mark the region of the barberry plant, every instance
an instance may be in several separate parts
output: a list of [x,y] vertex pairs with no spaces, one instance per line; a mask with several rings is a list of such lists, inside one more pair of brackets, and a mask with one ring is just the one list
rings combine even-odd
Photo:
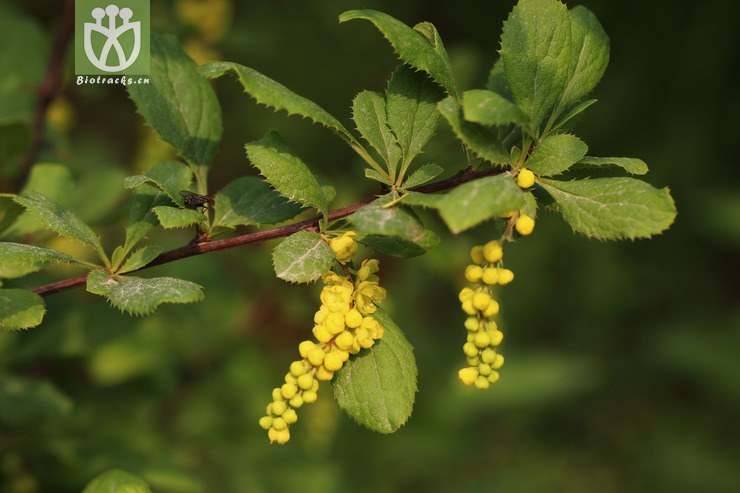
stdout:
[[[590,157],[588,146],[571,131],[575,118],[597,101],[586,98],[604,74],[609,58],[609,39],[593,13],[581,6],[569,9],[559,0],[520,0],[504,24],[498,59],[484,88],[463,90],[458,86],[440,34],[430,22],[410,26],[380,11],[354,10],[341,14],[339,21],[368,20],[385,37],[400,60],[384,92],[362,91],[352,101],[353,130],[316,104],[247,65],[217,60],[197,66],[173,36],[151,34],[151,84],[130,85],[128,93],[148,125],[177,150],[180,159],[154,163],[145,173],[126,178],[122,185],[131,192],[131,208],[121,244],[109,250],[89,224],[60,204],[61,182],[69,182],[69,171],[61,164],[35,164],[20,192],[0,194],[0,301],[0,327],[7,330],[32,328],[42,323],[45,307],[42,296],[84,284],[89,293],[105,297],[113,307],[135,315],[148,314],[164,303],[190,303],[203,299],[203,288],[191,281],[167,277],[144,277],[134,274],[149,267],[208,252],[284,237],[271,256],[276,277],[291,283],[324,282],[312,335],[298,345],[299,358],[293,361],[259,421],[271,442],[286,443],[302,406],[316,401],[321,381],[331,381],[338,405],[358,422],[383,434],[395,431],[409,419],[415,398],[417,370],[411,346],[387,312],[378,307],[387,294],[378,282],[378,259],[354,260],[360,244],[381,254],[407,258],[422,255],[439,243],[440,237],[422,224],[414,209],[435,210],[454,235],[484,225],[492,241],[473,248],[460,297],[467,337],[462,347],[467,365],[457,373],[462,383],[484,389],[497,380],[503,364],[496,289],[512,282],[515,274],[503,265],[504,249],[533,232],[541,206],[560,213],[575,232],[600,240],[647,238],[668,229],[676,213],[670,193],[633,177],[586,177],[583,171],[599,174],[603,168],[616,167],[636,176],[647,173],[647,165],[637,158]],[[330,211],[335,192],[274,129],[245,145],[246,157],[262,176],[241,175],[218,191],[208,186],[209,170],[222,136],[221,108],[210,81],[231,75],[260,104],[306,118],[334,133],[356,152],[366,178],[380,184],[376,197]],[[448,169],[429,161],[423,150],[434,135],[441,115],[464,147],[457,166]],[[20,241],[45,229],[78,242],[93,251],[98,260]],[[80,276],[29,289],[22,278],[52,263],[72,264],[83,272]],[[193,242],[171,251],[146,240],[154,229],[195,228]],[[236,228],[278,226],[240,235]]]

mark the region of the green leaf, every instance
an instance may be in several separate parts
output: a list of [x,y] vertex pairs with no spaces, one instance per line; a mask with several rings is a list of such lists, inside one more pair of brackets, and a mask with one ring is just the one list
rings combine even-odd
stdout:
[[440,112],[447,120],[456,135],[465,145],[469,149],[478,156],[494,164],[506,164],[509,160],[509,154],[501,142],[485,127],[476,123],[465,121],[463,114],[463,109],[459,102],[454,98],[450,96],[439,102],[437,106]]
[[531,191],[524,192],[524,197],[525,201],[523,206],[520,208],[520,212],[523,214],[536,219],[537,215],[538,204],[536,199],[534,195]]
[[403,184],[403,188],[407,189],[421,185],[432,180],[444,171],[440,166],[430,163],[422,166],[415,171],[407,178]]
[[433,26],[427,23],[417,25],[418,31],[412,29],[400,21],[382,12],[371,10],[353,10],[342,13],[339,17],[340,23],[355,19],[364,19],[372,22],[389,42],[401,60],[413,67],[427,73],[451,95],[457,98],[458,92],[449,60],[436,30],[432,31]]
[[424,230],[423,234],[412,241],[407,239],[395,236],[368,235],[361,238],[360,242],[383,254],[405,258],[410,258],[424,254],[439,244],[440,240],[439,236],[431,230]]
[[507,84],[511,91],[517,104],[529,117],[533,130],[537,130],[544,119],[560,99],[568,81],[571,53],[571,22],[567,7],[559,0],[520,0],[504,23],[500,52]]
[[137,270],[142,268],[150,263],[162,253],[163,248],[159,246],[153,245],[140,248],[130,255],[118,272],[120,274],[121,274]]
[[441,201],[445,198],[445,194],[435,194],[415,192],[411,191],[404,195],[403,202],[404,204],[412,206],[418,206],[426,208],[437,209]]
[[78,262],[75,258],[62,252],[36,246],[16,243],[4,242],[0,242],[0,278],[14,278],[21,277],[27,274],[38,271],[45,263],[58,262]]
[[374,346],[350,358],[336,374],[333,380],[334,393],[341,409],[361,425],[380,433],[392,433],[405,424],[412,412],[417,388],[417,367],[411,346],[400,329],[381,308],[372,315],[384,328],[384,335]]
[[660,233],[668,228],[675,219],[676,211],[673,200],[667,188],[658,189],[638,179],[621,177],[571,181],[567,182],[545,179],[540,179],[540,183],[556,201],[565,219],[574,230],[590,237],[601,239],[645,238]]
[[335,256],[333,251],[319,233],[304,231],[300,231],[288,237],[279,244],[273,252],[273,264],[277,277],[290,282],[301,283],[313,282],[330,269],[334,262]]
[[[395,136],[388,125],[387,117],[386,100],[382,95],[371,91],[361,91],[353,101],[353,119],[358,130],[362,136],[378,153],[386,164],[386,168],[391,176],[395,176],[397,166],[402,154],[400,146]],[[383,182],[387,182],[386,178]]]
[[34,192],[29,192],[16,197],[15,201],[24,207],[50,229],[58,234],[81,242],[93,247],[103,261],[109,265],[109,259],[105,253],[98,237],[92,229],[74,214],[40,193]]
[[150,83],[129,85],[128,90],[140,113],[165,141],[173,145],[181,155],[192,165],[201,167],[209,165],[217,150],[222,134],[222,124],[221,109],[213,89],[208,81],[199,74],[197,66],[183,50],[173,35],[160,35],[153,32],[151,36]]
[[[72,175],[68,167],[60,164],[40,163],[32,167],[27,181],[21,193],[38,192],[59,203],[66,206],[76,190]],[[8,231],[8,236],[18,237],[36,232],[45,229],[44,223],[35,217],[31,212],[25,212],[21,215]]]
[[185,280],[167,277],[143,278],[108,274],[105,270],[98,269],[90,272],[87,279],[87,291],[91,293],[106,297],[112,305],[123,311],[136,315],[141,315],[153,312],[161,303],[190,303],[202,300],[204,295],[201,286]]
[[326,215],[326,198],[316,178],[302,161],[287,145],[278,133],[271,130],[260,140],[246,144],[247,155],[254,166],[258,168],[267,181],[282,195],[292,201],[297,202],[304,206],[315,208],[323,214]]
[[25,210],[24,208],[14,202],[15,194],[0,194],[0,238],[4,237],[3,232],[12,226]]
[[391,199],[387,195],[361,208],[348,218],[350,223],[355,231],[362,236],[361,242],[382,253],[407,258],[420,255],[428,251],[439,243],[439,237],[431,231],[425,229],[417,217],[408,209],[402,206],[382,207]]
[[616,166],[621,168],[631,174],[640,175],[645,175],[648,171],[648,166],[643,160],[636,158],[614,157],[593,157],[587,156],[578,161],[577,165],[585,165],[591,167],[597,167]]
[[367,178],[377,181],[383,184],[392,185],[392,184],[388,176],[380,173],[374,169],[370,168],[365,168],[364,173]]
[[518,209],[524,204],[524,196],[512,177],[506,174],[500,174],[471,181],[457,187],[448,193],[438,203],[439,213],[453,233],[459,233],[487,220]]
[[586,155],[588,148],[586,144],[578,138],[569,134],[557,134],[548,136],[537,145],[525,163],[525,166],[533,171],[539,176],[552,176],[564,172]]
[[0,289],[0,329],[8,330],[25,329],[37,326],[42,322],[46,309],[42,298],[31,291],[20,289]]
[[583,99],[597,84],[603,75],[609,62],[609,39],[595,15],[585,7],[579,5],[569,11],[571,30],[571,56],[568,81],[563,91],[558,107],[565,108]]
[[233,228],[240,225],[255,225],[280,223],[296,216],[301,210],[300,205],[289,201],[271,189],[265,181],[253,176],[244,176],[236,179],[228,184],[216,194],[214,208],[214,227]]
[[157,206],[152,209],[162,227],[166,229],[184,228],[196,223],[205,222],[208,217],[196,210],[188,209],[184,209],[168,206]]
[[510,90],[507,85],[503,67],[503,62],[500,57],[494,64],[489,74],[486,86],[488,90],[502,96],[511,102],[514,100]]
[[157,164],[150,169],[143,175],[139,175],[128,177],[124,180],[124,186],[128,189],[133,189],[145,183],[153,185],[166,193],[173,202],[181,207],[184,205],[183,198],[180,192],[189,189],[193,176],[192,170],[182,163],[174,161]]
[[58,425],[59,421],[69,416],[73,409],[73,401],[48,380],[37,378],[7,374],[0,372],[0,421],[5,425],[10,425],[13,429],[38,427],[42,429],[49,429],[50,425]]
[[151,493],[151,490],[145,481],[139,477],[121,470],[113,469],[102,473],[92,480],[85,488],[82,493]]
[[435,131],[438,119],[438,113],[436,105],[444,96],[444,91],[423,72],[415,72],[407,66],[401,65],[393,72],[387,91],[387,114],[388,124],[396,137],[402,151],[403,161],[399,175],[403,176],[413,158],[419,154],[424,146],[431,138]]
[[0,5],[0,46],[5,47],[0,52],[0,124],[19,121],[30,122],[33,109],[37,101],[37,94],[28,88],[41,87],[47,66],[50,43],[44,31],[27,16],[22,14],[14,7],[5,2]]
[[140,241],[146,237],[146,234],[159,224],[157,217],[153,210],[155,207],[170,204],[171,200],[168,195],[157,188],[147,184],[141,184],[136,190],[132,198],[132,203],[129,214],[129,219],[126,231],[125,244],[122,253],[122,258],[130,252]]
[[277,82],[251,68],[236,63],[219,61],[210,61],[199,68],[201,74],[208,78],[213,79],[221,77],[229,72],[233,72],[237,76],[245,91],[251,95],[256,101],[277,111],[284,110],[290,115],[297,115],[305,117],[334,131],[347,141],[353,141],[354,139],[344,126],[332,115],[315,103],[299,95]]
[[564,115],[558,119],[552,128],[552,131],[555,131],[563,127],[567,123],[574,118],[584,111],[589,107],[594,104],[599,100],[596,99],[590,99],[575,105]]
[[483,90],[470,90],[463,93],[463,110],[465,120],[486,125],[501,125],[509,123],[526,123],[528,119],[526,115],[514,104],[504,97],[494,92]]

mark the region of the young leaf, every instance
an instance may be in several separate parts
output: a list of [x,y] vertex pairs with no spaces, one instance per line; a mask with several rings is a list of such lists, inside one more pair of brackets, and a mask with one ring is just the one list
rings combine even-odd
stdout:
[[407,189],[421,185],[432,180],[444,171],[440,166],[430,163],[422,166],[412,173],[403,184],[403,188]]
[[450,95],[447,98],[439,102],[437,106],[440,112],[448,122],[456,135],[465,145],[469,149],[480,157],[494,164],[506,164],[509,160],[509,155],[502,143],[485,127],[476,123],[465,121],[462,107],[458,101]]
[[418,372],[412,348],[401,330],[382,309],[378,308],[373,317],[384,327],[384,335],[374,346],[350,358],[336,374],[333,380],[334,394],[341,409],[361,425],[380,433],[392,433],[405,424],[412,412],[417,388],[417,376]]
[[277,246],[273,252],[273,263],[277,277],[290,282],[301,283],[313,282],[330,269],[335,259],[334,252],[318,233],[306,231],[300,231],[288,237]]
[[149,264],[162,253],[163,248],[159,246],[154,245],[143,247],[135,251],[125,262],[118,272],[118,274],[122,274],[140,269]]
[[87,291],[91,293],[106,297],[112,305],[123,311],[136,315],[143,315],[152,312],[162,303],[190,303],[202,300],[204,295],[201,286],[185,280],[167,277],[144,278],[116,275],[111,275],[100,268],[89,273],[87,280]]
[[354,229],[359,235],[375,235],[400,237],[410,241],[420,240],[424,236],[425,231],[420,221],[404,207],[382,207],[386,199],[382,198],[359,209],[348,218]]
[[504,23],[500,52],[507,84],[511,91],[517,104],[529,117],[533,130],[537,130],[544,119],[560,99],[568,80],[571,55],[571,26],[570,17],[566,6],[558,0],[520,0]]
[[579,103],[575,105],[566,113],[556,121],[551,130],[553,132],[563,127],[567,123],[574,118],[584,111],[589,107],[594,104],[599,100],[596,99],[590,99]]
[[438,202],[438,209],[441,216],[453,233],[459,233],[484,221],[508,212],[519,209],[524,203],[523,193],[510,175],[500,174],[471,181],[457,187],[447,194]]
[[253,176],[245,176],[236,179],[228,184],[216,194],[214,209],[214,228],[219,227],[232,229],[240,225],[255,225],[280,223],[296,216],[301,210],[301,206],[288,200],[277,193],[263,180]]
[[157,206],[152,209],[162,227],[166,229],[184,228],[196,223],[205,222],[207,219],[205,215],[196,210],[188,209],[184,209],[168,206]]
[[[20,194],[32,192],[40,193],[61,204],[66,206],[75,191],[75,184],[71,172],[68,167],[60,164],[41,163],[33,166],[28,179]],[[30,213],[25,211],[17,220],[8,231],[8,237],[19,237],[45,229],[45,225]]]
[[645,175],[648,171],[648,166],[643,160],[636,158],[614,157],[593,157],[587,156],[578,161],[577,165],[586,165],[592,167],[616,166],[621,168],[631,174],[640,175]]
[[[355,19],[364,19],[373,23],[390,43],[399,58],[409,65],[428,74],[439,84],[445,88],[450,95],[458,98],[458,93],[449,60],[436,32],[432,33],[427,25],[421,24],[417,32],[400,21],[384,13],[373,10],[352,10],[343,13],[339,17],[340,23]],[[434,36],[435,42],[430,42],[429,35]]]
[[374,169],[370,168],[365,168],[364,173],[367,178],[374,180],[387,185],[392,185],[392,184],[388,176],[380,173]]
[[349,142],[355,139],[337,119],[315,103],[297,94],[275,81],[251,68],[236,63],[219,61],[210,61],[199,68],[201,74],[209,79],[213,79],[221,77],[231,71],[237,76],[245,91],[253,97],[256,101],[277,111],[284,110],[290,115],[298,115],[307,118],[332,130]]
[[585,7],[579,5],[569,11],[571,30],[571,57],[568,80],[557,108],[566,108],[582,99],[595,87],[603,75],[609,62],[609,39],[595,15]]
[[34,327],[40,324],[46,311],[43,299],[37,294],[27,290],[19,289],[0,289],[0,329],[7,330],[25,329]]
[[524,205],[520,209],[521,213],[530,217],[536,220],[538,205],[537,200],[534,195],[531,191],[524,192]]
[[180,192],[189,188],[192,181],[192,170],[184,164],[174,161],[157,164],[150,169],[143,175],[139,175],[128,177],[124,180],[124,186],[128,189],[133,189],[145,183],[152,184],[167,194],[174,203],[181,207],[183,206],[183,198]]
[[151,490],[145,481],[139,477],[121,470],[113,469],[102,473],[93,479],[85,488],[82,493],[151,493]]
[[510,90],[507,85],[503,67],[503,62],[500,57],[494,64],[489,74],[486,86],[488,90],[497,94],[512,102],[515,100]]
[[361,91],[353,101],[353,119],[358,130],[362,136],[379,154],[383,160],[390,175],[395,176],[398,163],[401,158],[402,152],[395,135],[388,126],[387,116],[386,101],[382,95],[371,91]]
[[24,208],[14,202],[15,194],[0,194],[0,238],[4,237],[3,232],[12,226],[24,211]]
[[445,194],[437,194],[423,193],[411,191],[405,194],[403,198],[403,203],[410,206],[417,206],[434,209],[438,209],[441,201],[445,198]]
[[676,211],[673,200],[667,188],[657,189],[645,182],[632,178],[621,177],[571,181],[567,182],[545,179],[540,179],[541,186],[555,199],[564,218],[574,230],[590,237],[601,239],[645,238],[660,233],[668,228],[675,219]]
[[486,125],[501,125],[509,123],[527,123],[527,117],[517,106],[504,97],[494,92],[483,90],[471,90],[463,92],[463,110],[465,120]]
[[92,229],[74,214],[45,196],[36,192],[31,192],[16,197],[15,201],[24,207],[33,215],[41,221],[50,229],[58,234],[81,242],[93,247],[103,261],[109,265],[109,260],[103,249],[99,239]]
[[551,176],[559,174],[565,171],[586,155],[588,148],[586,144],[578,138],[569,134],[558,134],[548,136],[537,145],[527,160],[525,166],[533,171],[540,176]]
[[27,274],[38,271],[44,263],[59,262],[77,262],[75,258],[62,252],[36,246],[16,243],[4,242],[0,242],[0,278],[14,278],[21,277]]
[[150,84],[128,85],[128,91],[139,112],[164,140],[173,145],[184,158],[192,165],[201,167],[209,165],[215,154],[222,135],[222,123],[221,110],[214,91],[208,81],[199,75],[197,66],[182,49],[174,36],[151,33]]
[[271,130],[260,140],[246,144],[247,155],[254,166],[258,168],[267,181],[283,196],[302,205],[315,208],[325,215],[327,205],[325,196],[316,178],[302,161],[287,145],[278,133]]
[[403,160],[399,176],[403,176],[410,163],[434,134],[438,119],[438,113],[436,105],[444,96],[443,90],[434,82],[422,72],[416,72],[404,65],[400,65],[394,72],[389,83],[387,94],[387,116],[389,125],[397,139],[402,151]]

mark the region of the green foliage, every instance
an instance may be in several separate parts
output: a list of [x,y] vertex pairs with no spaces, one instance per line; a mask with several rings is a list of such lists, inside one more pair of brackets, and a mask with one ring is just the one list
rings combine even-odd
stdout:
[[245,145],[247,154],[252,164],[258,168],[268,183],[274,187],[281,195],[304,206],[315,208],[325,216],[327,212],[327,200],[316,178],[305,164],[287,145],[280,135],[274,131],[269,131],[262,139]]
[[161,226],[166,229],[183,228],[194,224],[203,222],[207,220],[206,216],[196,210],[187,209],[183,209],[167,206],[157,206],[152,208]]
[[509,212],[516,210],[524,204],[523,194],[512,178],[507,175],[499,175],[480,179],[463,184],[446,194],[437,204],[441,216],[453,233],[458,233],[477,225],[482,222]]
[[580,180],[566,182],[542,179],[542,185],[556,201],[563,216],[575,231],[597,239],[645,238],[662,232],[672,224],[676,215],[675,206],[667,188],[657,189],[646,183],[632,178],[600,178],[602,179]]
[[601,157],[594,157],[586,156],[578,161],[578,165],[586,165],[586,167],[597,167],[614,166],[619,167],[632,174],[642,175],[648,173],[648,165],[642,160],[637,158]]
[[333,382],[335,396],[340,407],[357,422],[374,431],[382,433],[392,433],[402,426],[410,418],[417,389],[417,368],[412,348],[400,329],[382,309],[378,309],[373,316],[385,329],[384,337],[368,350],[363,351],[357,357],[350,359],[337,374]]
[[229,183],[216,194],[215,203],[214,228],[223,228],[232,229],[240,225],[276,224],[295,217],[301,210],[301,206],[295,202],[291,202],[277,193],[264,181],[256,177],[247,176],[238,178]]
[[371,168],[367,172],[378,174],[374,179],[391,185],[402,155],[402,151],[397,139],[388,124],[387,107],[386,98],[379,94],[371,91],[361,91],[353,101],[353,119],[358,130],[364,139],[378,152],[385,164],[390,176],[385,177]]
[[180,192],[188,189],[192,181],[193,175],[192,170],[185,165],[179,162],[172,161],[158,164],[149,169],[145,174],[128,177],[124,180],[124,187],[130,189],[134,189],[145,183],[151,184],[166,194],[172,202],[181,207],[183,206],[183,197]]
[[86,284],[88,292],[106,297],[111,304],[120,310],[135,315],[142,315],[150,313],[163,303],[190,303],[199,301],[203,299],[202,287],[192,282],[168,277],[144,278],[116,275],[111,275],[99,268],[90,272]]
[[66,262],[64,263],[76,262],[73,256],[58,251],[36,246],[7,242],[0,242],[0,257],[3,261],[0,265],[0,278],[12,278],[21,277],[33,272],[35,272],[42,268],[44,264],[55,262]]
[[277,277],[290,282],[303,283],[315,281],[330,269],[335,260],[334,254],[332,250],[320,234],[308,231],[301,231],[289,236],[278,245],[273,252],[273,265]]
[[38,295],[30,291],[19,289],[8,289],[0,288],[0,329],[6,330],[25,329],[34,327],[40,324],[44,316],[46,309],[42,298]]
[[14,200],[24,207],[47,227],[58,234],[81,242],[93,248],[106,265],[110,263],[98,237],[92,229],[77,216],[49,198],[37,192],[31,192],[17,196]]
[[481,158],[486,160],[494,164],[506,164],[509,160],[509,154],[501,142],[485,127],[477,123],[464,120],[463,107],[455,98],[449,96],[438,104],[438,109],[448,122],[456,135],[465,145],[467,149],[471,151]]
[[199,75],[197,66],[185,53],[175,37],[151,34],[150,84],[128,85],[129,93],[136,104],[138,111],[163,139],[173,145],[181,155],[195,169],[209,165],[215,155],[222,133],[221,110],[214,92],[207,80]]
[[403,188],[407,189],[419,186],[432,180],[445,171],[439,166],[430,163],[423,165],[409,175],[407,179],[403,183]]
[[389,42],[401,60],[413,67],[427,73],[451,95],[457,97],[458,92],[450,64],[449,59],[435,28],[430,23],[423,23],[418,26],[418,30],[413,29],[385,13],[373,10],[353,10],[342,13],[339,18],[340,22],[356,19],[364,19],[372,22]]
[[81,493],[151,493],[151,490],[147,484],[142,478],[121,470],[114,469],[102,473],[93,479],[85,488]]
[[550,176],[557,175],[567,170],[574,164],[584,157],[588,151],[588,147],[578,138],[569,134],[558,134],[556,135],[551,135],[543,139],[532,152],[526,162],[526,167],[530,169],[540,176]]
[[518,107],[503,96],[491,91],[483,90],[470,90],[463,93],[463,110],[465,120],[486,125],[501,125],[509,123],[527,123],[527,117]]
[[118,271],[119,274],[130,272],[143,268],[151,262],[162,253],[163,248],[159,246],[154,245],[143,247],[133,252],[126,260]]

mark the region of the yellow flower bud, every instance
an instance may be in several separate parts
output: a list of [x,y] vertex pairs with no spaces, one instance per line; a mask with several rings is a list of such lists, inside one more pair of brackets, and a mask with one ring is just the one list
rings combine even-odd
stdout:
[[486,261],[490,263],[494,263],[499,261],[503,256],[503,250],[501,245],[498,241],[492,240],[485,244],[483,248],[483,253]]
[[[335,312],[328,315],[324,325],[325,325],[329,333],[333,336],[338,334],[344,330],[345,326],[345,317],[340,313]],[[323,342],[328,342],[326,341],[320,341]]]
[[490,366],[491,365],[485,364],[487,363],[482,363],[478,365],[478,370],[480,374],[481,375],[486,376],[490,375],[490,374],[492,370]]
[[307,358],[311,365],[316,367],[320,366],[323,362],[325,355],[325,353],[321,347],[316,346],[308,353]]
[[463,345],[463,351],[466,356],[470,357],[474,357],[478,355],[479,351],[478,347],[473,343],[472,342],[468,342]]
[[303,394],[303,398],[305,403],[308,404],[314,403],[317,399],[317,393],[314,391],[305,391]]
[[482,264],[486,261],[485,260],[483,253],[483,247],[481,246],[473,246],[470,253],[471,259],[475,264]]
[[294,409],[288,409],[282,416],[282,417],[286,424],[291,425],[289,424],[293,424],[298,421],[298,416]]
[[499,380],[500,376],[500,375],[497,371],[493,371],[487,378],[490,383],[494,383]]
[[495,359],[491,366],[492,366],[493,369],[498,369],[502,367],[504,363],[504,359],[503,355],[499,354],[497,354]]
[[474,295],[472,302],[473,306],[478,310],[484,311],[490,305],[492,301],[491,296],[487,293],[483,292],[479,292]]
[[306,358],[310,350],[314,348],[315,344],[314,342],[309,340],[305,340],[299,344],[299,352],[301,356],[301,357]]
[[488,267],[488,268],[483,269],[481,279],[485,285],[494,285],[498,282],[499,274],[497,268]]
[[499,303],[495,300],[491,299],[490,303],[489,304],[483,311],[483,316],[489,318],[495,316],[499,311],[499,307],[500,309]]
[[271,416],[264,416],[259,419],[259,426],[264,429],[267,430],[271,428],[273,419]]
[[344,322],[346,326],[353,329],[359,327],[363,321],[363,316],[356,308],[351,308],[344,317]]
[[483,349],[487,347],[491,344],[491,338],[486,331],[476,333],[473,341],[475,346],[479,348]]
[[328,329],[325,325],[318,325],[314,327],[313,332],[314,335],[318,341],[324,343],[328,343],[333,337],[333,335]]
[[276,442],[279,444],[283,444],[288,442],[290,438],[290,433],[287,428],[282,430],[277,430],[274,428],[268,429],[268,437],[271,443]]
[[513,281],[514,277],[514,273],[511,270],[507,269],[499,269],[498,273],[499,275],[498,283],[502,285],[504,285],[508,284]]
[[476,378],[474,385],[478,388],[482,390],[484,390],[488,388],[490,384],[489,380],[484,376],[481,375]]
[[297,394],[298,390],[297,385],[291,383],[287,383],[282,385],[281,389],[282,397],[289,400],[293,398]]
[[326,369],[332,372],[338,371],[343,365],[343,361],[340,355],[336,352],[331,352],[327,354],[324,360],[323,365]]
[[336,347],[345,351],[350,349],[354,340],[354,336],[350,332],[345,330],[341,333],[335,338],[334,343]]
[[523,168],[517,176],[517,182],[518,186],[524,189],[528,188],[534,185],[535,181],[535,176],[533,172],[527,168]]
[[475,294],[473,290],[469,287],[465,287],[460,291],[459,296],[459,300],[460,302],[464,302],[465,300],[472,299],[473,295]]
[[515,223],[515,228],[518,233],[524,236],[531,234],[535,226],[535,222],[533,218],[529,216],[525,215],[520,215],[517,219]]
[[295,409],[299,408],[303,405],[304,401],[302,396],[300,395],[295,395],[289,402],[290,406]]
[[466,299],[462,304],[462,309],[466,314],[471,315],[476,315],[477,311],[474,306],[473,303],[472,299]]
[[496,330],[489,332],[489,333],[491,340],[491,345],[494,346],[498,346],[502,342],[504,335],[502,331]]
[[460,381],[464,384],[468,386],[473,385],[476,381],[479,375],[477,368],[467,367],[459,370],[458,375]]
[[466,267],[465,273],[465,277],[469,282],[474,283],[480,281],[482,274],[482,268],[478,265],[471,264]]
[[465,328],[469,331],[474,331],[478,330],[479,326],[479,323],[477,318],[473,317],[468,317],[465,322],[464,324]]
[[494,362],[496,358],[496,354],[494,350],[489,348],[487,348],[481,352],[481,358],[483,362],[490,365]]
[[[283,401],[277,401],[272,403],[272,413],[277,416],[279,416],[283,414],[287,408],[287,403]],[[273,427],[275,426],[273,422]]]
[[303,360],[299,361],[295,361],[291,363],[290,368],[290,372],[292,376],[298,377],[306,373],[307,369],[305,364]]
[[[315,375],[316,379],[324,381],[328,381],[333,378],[334,372],[326,368],[322,365],[317,368]],[[304,392],[304,401],[306,397]]]
[[307,390],[311,389],[314,379],[312,374],[306,373],[306,374],[299,376],[297,380],[297,386],[303,390]]

